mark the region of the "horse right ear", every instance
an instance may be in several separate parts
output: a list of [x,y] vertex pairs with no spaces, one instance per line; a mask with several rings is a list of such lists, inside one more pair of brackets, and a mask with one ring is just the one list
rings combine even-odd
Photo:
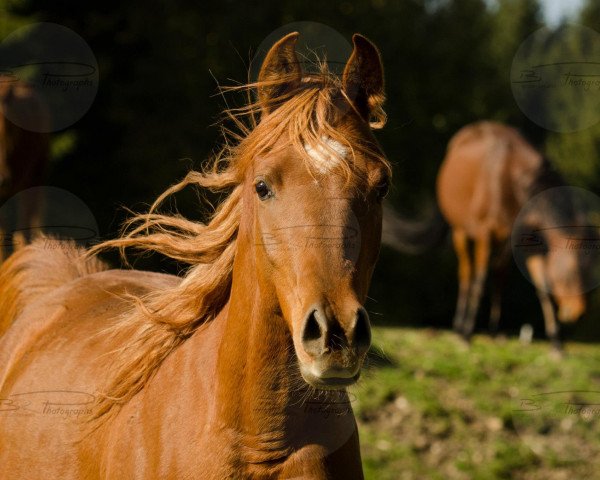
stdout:
[[365,121],[370,122],[373,128],[381,127],[385,122],[385,114],[382,107],[385,99],[383,66],[379,52],[375,45],[365,37],[359,34],[353,34],[354,49],[345,67],[342,78],[344,90],[360,115]]
[[272,46],[265,58],[261,67],[258,77],[258,95],[259,101],[264,112],[268,114],[280,105],[282,96],[287,92],[293,89],[301,82],[302,76],[302,70],[295,51],[295,46],[300,33],[294,32],[285,36]]

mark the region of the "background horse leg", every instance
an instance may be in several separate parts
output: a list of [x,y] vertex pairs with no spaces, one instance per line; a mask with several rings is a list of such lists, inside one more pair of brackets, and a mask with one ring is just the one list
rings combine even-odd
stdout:
[[488,233],[483,236],[476,238],[474,248],[474,278],[470,290],[467,311],[463,328],[463,336],[469,340],[474,330],[476,317],[478,312],[481,299],[489,266],[490,251],[491,247],[491,241]]
[[554,349],[558,352],[562,352],[562,343],[560,338],[559,325],[556,318],[555,309],[549,295],[545,292],[540,292],[538,289],[538,296],[543,310],[546,334],[551,341]]
[[544,259],[542,255],[534,255],[526,259],[526,265],[536,289],[537,295],[540,301],[544,318],[545,328],[546,334],[551,341],[555,351],[559,352],[563,350],[559,335],[559,329],[554,306],[548,292],[548,284],[545,273]]
[[458,260],[458,280],[459,284],[458,295],[456,310],[453,322],[453,327],[456,332],[462,332],[467,309],[467,305],[472,275],[471,262],[469,251],[468,239],[464,230],[456,228],[452,232],[452,237],[454,246]]
[[510,263],[511,248],[509,242],[505,242],[499,246],[499,252],[496,263],[494,261],[492,284],[491,305],[489,325],[489,329],[492,335],[496,335],[498,331],[502,308],[501,309],[502,296],[506,282]]

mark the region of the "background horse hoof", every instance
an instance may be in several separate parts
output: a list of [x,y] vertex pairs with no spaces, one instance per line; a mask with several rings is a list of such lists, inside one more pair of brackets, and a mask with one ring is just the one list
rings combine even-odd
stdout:
[[565,358],[565,353],[561,346],[561,348],[553,347],[550,351],[549,355],[551,359],[557,361],[561,360]]

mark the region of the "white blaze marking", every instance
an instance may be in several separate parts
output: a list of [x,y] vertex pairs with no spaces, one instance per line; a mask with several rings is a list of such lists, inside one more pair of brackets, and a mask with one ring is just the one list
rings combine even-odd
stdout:
[[328,137],[323,136],[321,139],[321,143],[315,147],[308,144],[304,144],[304,149],[314,162],[314,166],[322,173],[324,174],[334,169],[338,165],[339,165],[348,153],[348,149],[339,142]]

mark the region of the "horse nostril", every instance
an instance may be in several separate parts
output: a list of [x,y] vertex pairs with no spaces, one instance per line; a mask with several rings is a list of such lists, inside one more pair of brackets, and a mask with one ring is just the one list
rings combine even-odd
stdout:
[[369,319],[367,312],[364,308],[360,307],[357,311],[356,318],[353,335],[352,337],[354,346],[361,350],[367,351],[370,346],[371,342],[371,331]]
[[355,312],[354,322],[349,325],[345,328],[340,324],[336,318],[328,318],[323,310],[318,307],[312,310],[306,318],[302,330],[301,341],[304,349],[309,355],[316,356],[320,356],[326,353],[331,353],[340,352],[349,347],[357,350],[360,355],[369,349],[371,342],[371,332],[368,314],[362,306]]
[[325,345],[325,340],[327,328],[326,321],[316,309],[310,313],[305,321],[302,333],[302,343],[306,352],[313,355],[319,355],[323,353]]
[[303,335],[303,340],[309,341],[321,338],[322,334],[320,325],[316,318],[316,312],[314,309],[309,315],[306,321],[304,330]]

